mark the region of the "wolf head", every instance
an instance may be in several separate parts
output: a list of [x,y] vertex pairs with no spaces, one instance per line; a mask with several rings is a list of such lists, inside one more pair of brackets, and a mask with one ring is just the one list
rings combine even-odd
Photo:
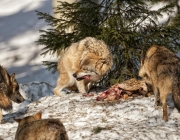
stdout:
[[11,75],[9,75],[7,71],[1,66],[0,67],[0,84],[1,92],[0,94],[4,93],[9,98],[13,101],[17,103],[20,103],[24,101],[24,99],[20,93],[19,90],[19,85],[15,78],[15,73],[14,73]]
[[92,54],[94,53],[90,53],[88,54],[82,59],[81,60],[79,66],[79,70],[74,73],[73,75],[77,80],[81,80],[85,79],[89,81],[94,81],[94,82],[100,79],[112,66],[112,65],[108,60],[107,58],[100,58],[99,56]]
[[17,102],[15,103],[20,103],[24,101],[24,99],[20,93],[19,90],[19,85],[15,78],[15,73],[11,74],[13,75],[10,75],[9,80],[8,91],[8,95],[12,101]]
[[24,118],[20,119],[15,119],[16,123],[17,121],[20,127],[21,126],[25,124],[27,124],[34,121],[39,120],[41,120],[42,112],[41,111],[32,116],[28,116]]
[[143,78],[147,75],[146,72],[144,65],[144,59],[141,59],[141,62],[139,71],[138,75],[142,78]]
[[146,64],[144,63],[146,63],[144,59],[143,60],[142,58],[141,63],[138,75],[144,80],[142,81],[145,81],[148,86],[149,87],[150,87],[152,83],[150,78],[148,74],[148,71],[146,69]]

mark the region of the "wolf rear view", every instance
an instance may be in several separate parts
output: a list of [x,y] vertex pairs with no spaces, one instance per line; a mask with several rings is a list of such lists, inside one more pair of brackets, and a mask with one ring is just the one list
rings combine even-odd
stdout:
[[1,124],[2,116],[2,109],[6,110],[7,111],[12,109],[12,101],[17,102],[15,103],[20,103],[24,101],[24,99],[21,95],[19,91],[19,87],[18,83],[15,78],[15,74],[9,75],[7,71],[1,66],[0,67],[0,122]]
[[58,119],[41,119],[42,113],[43,112],[39,112],[35,114],[36,115],[26,117],[21,119],[15,119],[18,123],[19,124],[16,132],[15,140],[67,140],[69,139],[65,128],[62,122]]
[[180,113],[180,58],[179,58],[172,52],[168,49],[164,47],[160,46],[153,46],[148,49],[148,50],[144,59],[141,63],[141,66],[139,72],[139,76],[143,78],[146,82],[151,84],[155,97],[155,104],[158,105],[162,102],[163,108],[163,119],[164,121],[168,121],[168,115],[166,99],[168,94],[172,93],[172,96],[174,103],[175,106],[178,110]]

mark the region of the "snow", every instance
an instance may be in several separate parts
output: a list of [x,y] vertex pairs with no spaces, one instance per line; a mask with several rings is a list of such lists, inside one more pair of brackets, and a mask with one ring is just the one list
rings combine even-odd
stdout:
[[[162,107],[154,107],[154,96],[146,97],[140,96],[135,98],[131,98],[127,100],[121,100],[108,102],[104,101],[96,101],[96,97],[104,90],[91,90],[96,95],[92,97],[84,97],[79,93],[73,93],[62,96],[61,97],[53,95],[52,91],[53,87],[46,83],[30,83],[28,84],[21,84],[21,92],[26,101],[20,104],[13,103],[14,110],[8,113],[4,112],[3,121],[0,127],[0,136],[4,139],[10,140],[14,139],[15,134],[17,126],[17,124],[14,120],[14,118],[19,118],[27,116],[32,115],[40,111],[44,112],[43,113],[42,118],[60,118],[66,128],[69,138],[69,139],[76,140],[86,139],[87,140],[97,140],[101,139],[114,140],[119,140],[130,139],[137,140],[141,139],[146,140],[146,139],[150,140],[159,139],[167,140],[169,139],[174,140],[180,139],[180,115],[177,110],[173,106],[171,98],[168,98],[169,112],[169,121],[165,123],[162,119]],[[100,132],[97,132],[99,128]]]
[[57,61],[57,59],[49,56],[50,55],[44,56],[39,55],[43,52],[40,50],[44,47],[36,45],[35,41],[37,41],[40,35],[39,30],[44,29],[50,28],[46,24],[44,20],[38,20],[35,10],[52,14],[52,0],[36,0],[38,1],[30,0],[25,0],[27,1],[21,0],[16,1],[8,0],[10,1],[4,0],[0,0],[0,20],[1,18],[0,27],[0,64],[6,68],[9,73],[16,73],[17,82],[26,84],[33,81],[42,82],[46,82],[54,86],[55,86],[58,73],[54,74],[46,70],[46,67],[42,65],[42,61]]
[[41,61],[49,60],[56,61],[56,58],[52,58],[48,55],[44,57],[40,55],[43,46],[37,46],[35,42],[39,36],[38,29],[46,29],[48,28],[46,24],[43,20],[38,20],[34,10],[44,11],[42,12],[52,13],[51,0],[25,0],[27,1],[21,0],[16,1],[8,0],[0,0],[0,64],[4,66],[8,71],[10,73],[16,73],[17,80],[20,84],[20,92],[26,100],[23,103],[19,104],[13,102],[13,110],[9,112],[3,111],[3,117],[2,124],[0,124],[0,138],[7,140],[13,140],[15,135],[18,124],[14,120],[14,118],[19,118],[35,114],[41,110],[43,113],[42,118],[60,118],[66,129],[70,140],[142,140],[176,140],[180,139],[180,113],[175,109],[171,98],[168,98],[169,120],[167,123],[162,120],[162,107],[158,107],[154,105],[154,96],[146,97],[140,96],[135,98],[131,98],[127,100],[121,100],[108,102],[106,101],[96,101],[96,97],[103,91],[103,88],[98,88],[91,91],[95,94],[95,96],[89,97],[84,97],[79,93],[72,93],[60,97],[53,95],[53,88],[55,87],[58,74],[51,74],[51,72],[46,70]]

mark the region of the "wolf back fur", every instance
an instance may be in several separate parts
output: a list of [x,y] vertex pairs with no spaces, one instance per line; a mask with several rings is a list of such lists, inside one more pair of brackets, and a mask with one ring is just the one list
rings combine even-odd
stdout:
[[86,37],[86,38],[76,43],[74,43],[69,47],[67,49],[61,57],[58,63],[58,67],[57,68],[60,74],[58,79],[56,88],[54,90],[55,95],[59,95],[59,91],[60,92],[65,88],[72,90],[77,90],[82,93],[87,93],[91,87],[93,83],[97,81],[103,77],[111,68],[113,64],[112,55],[109,50],[108,46],[102,40],[98,40],[92,37]]
[[163,107],[163,119],[168,122],[168,115],[166,99],[168,94],[172,93],[173,100],[176,108],[180,111],[180,58],[175,55],[175,54],[165,47],[161,46],[153,46],[148,49],[145,58],[141,63],[141,66],[139,72],[139,76],[141,77],[149,83],[152,84],[153,91],[155,95],[155,101],[156,105],[159,105],[161,101]]
[[42,112],[40,112],[36,114],[35,115],[26,117],[22,119],[17,119],[15,120],[19,123],[18,128],[16,132],[15,140],[68,140],[68,137],[64,126],[60,120],[58,119],[41,119],[41,116]]

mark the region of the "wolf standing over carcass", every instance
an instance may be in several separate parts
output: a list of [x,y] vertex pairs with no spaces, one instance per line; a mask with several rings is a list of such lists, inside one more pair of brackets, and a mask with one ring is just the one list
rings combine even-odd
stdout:
[[2,116],[2,109],[7,110],[11,110],[12,108],[12,101],[17,102],[15,103],[20,103],[24,101],[24,99],[21,95],[19,91],[19,85],[15,78],[15,74],[9,75],[7,71],[1,66],[0,67],[0,122],[1,124]]
[[58,67],[57,68],[59,72],[59,77],[57,81],[57,85],[54,90],[55,95],[59,95],[60,92],[65,88],[72,90],[77,90],[82,93],[88,93],[93,83],[97,81],[103,77],[111,68],[113,64],[112,55],[109,50],[108,46],[102,40],[98,40],[92,37],[86,37],[86,38],[76,43],[74,43],[69,47],[67,49],[60,59],[58,63]]
[[148,83],[152,84],[153,91],[155,95],[155,102],[157,106],[161,102],[163,106],[163,119],[164,121],[168,121],[168,115],[166,99],[168,94],[172,92],[172,97],[176,108],[180,111],[180,58],[179,58],[172,52],[168,49],[164,47],[160,46],[153,46],[148,49],[148,50],[144,59],[141,63],[141,66],[139,72],[139,76],[143,78]]

